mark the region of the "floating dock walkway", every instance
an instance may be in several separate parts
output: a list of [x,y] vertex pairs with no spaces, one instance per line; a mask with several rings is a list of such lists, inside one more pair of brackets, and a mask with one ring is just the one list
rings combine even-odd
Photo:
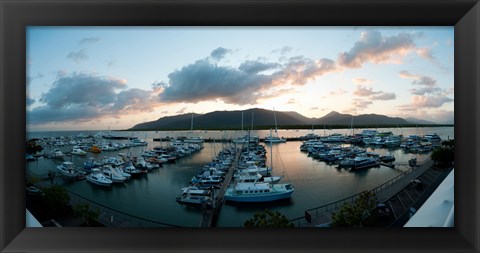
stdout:
[[230,167],[220,188],[216,193],[211,204],[206,204],[204,207],[202,220],[199,227],[211,227],[215,225],[215,221],[220,211],[220,210],[224,203],[224,195],[233,178],[234,172],[238,165],[239,158],[241,154],[241,149],[239,152],[237,149],[237,153],[235,159]]

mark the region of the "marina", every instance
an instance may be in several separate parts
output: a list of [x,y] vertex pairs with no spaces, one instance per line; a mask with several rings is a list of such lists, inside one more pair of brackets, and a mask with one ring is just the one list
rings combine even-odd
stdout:
[[[139,218],[150,221],[151,224],[165,224],[184,227],[239,227],[255,213],[266,208],[284,213],[289,219],[295,219],[304,214],[306,210],[339,200],[379,186],[409,170],[409,162],[414,158],[420,163],[429,159],[429,152],[412,152],[400,147],[358,145],[344,142],[330,143],[331,147],[341,146],[342,150],[358,148],[357,152],[363,151],[385,157],[393,156],[396,161],[380,162],[371,167],[354,170],[339,166],[339,162],[332,163],[316,158],[301,150],[306,135],[314,133],[324,139],[335,133],[345,136],[352,133],[350,129],[325,130],[278,130],[280,136],[287,138],[285,143],[266,144],[261,142],[257,145],[266,151],[263,160],[267,168],[272,165],[271,176],[281,178],[277,184],[291,184],[295,190],[289,197],[280,200],[254,203],[230,201],[225,195],[229,187],[235,184],[235,169],[239,168],[240,152],[232,152],[246,147],[231,141],[218,142],[214,141],[201,143],[202,148],[192,152],[187,152],[173,161],[163,160],[158,167],[149,169],[143,165],[145,173],[120,183],[113,183],[109,186],[100,185],[78,178],[80,180],[69,180],[56,174],[52,182],[64,186],[76,199],[101,204],[103,210]],[[67,162],[72,163],[77,170],[84,170],[86,164],[102,161],[115,165],[115,159],[129,155],[136,156],[138,166],[141,155],[158,150],[166,151],[170,146],[180,144],[173,141],[153,141],[160,136],[182,136],[186,132],[113,132],[119,136],[129,136],[124,138],[104,138],[100,136],[92,138],[97,142],[109,141],[107,146],[115,146],[117,150],[107,150],[96,153],[89,152],[84,156],[70,154],[73,146],[83,144],[73,143],[73,137],[82,133],[74,132],[60,134],[51,132],[49,137],[45,139],[45,133],[36,133],[28,138],[38,138],[44,141],[52,137],[55,141],[49,146],[45,145],[44,156],[38,157],[27,163],[27,175],[43,178],[42,184],[48,185],[51,178],[47,175],[57,167]],[[233,157],[229,161],[222,178],[221,184],[212,184],[205,188],[211,191],[207,201],[198,205],[192,205],[176,201],[182,190],[190,184],[193,178],[198,176],[207,165],[211,166],[225,150],[231,150]],[[382,129],[378,132],[403,132],[406,141],[409,135],[423,136],[432,133],[437,133],[442,140],[453,138],[453,127],[439,128]],[[243,134],[236,131],[202,131],[196,133],[205,139],[233,139]],[[62,159],[47,155],[56,148],[64,154]],[[260,140],[269,134],[268,130],[255,131]],[[127,143],[132,143],[136,136],[138,145],[128,147]],[[57,145],[62,138],[65,145]],[[76,142],[90,138],[77,138]],[[154,161],[144,156],[144,160]],[[187,145],[197,145],[192,142]],[[128,226],[126,222],[121,226]]]

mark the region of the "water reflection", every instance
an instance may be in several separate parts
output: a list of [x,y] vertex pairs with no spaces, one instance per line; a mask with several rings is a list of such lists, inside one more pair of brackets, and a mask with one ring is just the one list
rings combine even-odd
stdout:
[[[301,142],[296,141],[266,146],[267,156],[267,166],[272,162],[274,175],[284,175],[283,183],[288,182],[294,184],[295,190],[291,199],[272,203],[250,204],[225,203],[221,211],[216,225],[223,227],[239,227],[256,212],[262,211],[266,208],[280,212],[292,219],[303,215],[305,210],[327,204],[376,187],[397,176],[408,169],[407,165],[390,168],[382,166],[353,172],[315,160],[299,150]],[[65,184],[67,189],[83,197],[120,211],[141,217],[176,225],[184,226],[197,227],[202,217],[202,211],[200,207],[181,204],[176,202],[176,196],[180,194],[181,188],[189,184],[191,178],[200,172],[201,168],[213,158],[222,147],[221,143],[205,143],[203,150],[189,157],[183,158],[172,164],[164,164],[161,168],[153,170],[146,175],[128,180],[123,184],[115,184],[111,187],[104,187],[95,185],[84,180]],[[91,158],[97,160],[105,157],[116,156],[119,152],[105,152],[98,154],[88,153],[86,157],[67,157],[63,160],[56,160],[41,158],[32,162],[27,162],[27,170],[39,174],[53,170],[64,161],[72,161],[76,167],[82,167],[85,160]],[[399,149],[369,148],[367,150],[381,154],[392,153],[396,159],[395,164],[408,163],[409,158],[416,157],[419,162],[427,158],[429,154],[407,154]],[[167,143],[153,142],[152,137],[182,135],[178,132],[159,133],[147,132],[148,147],[137,147],[121,151],[127,153],[140,154],[143,149],[151,149],[156,146]],[[421,130],[425,132],[435,132],[443,134],[442,138],[453,137],[453,128],[444,129],[435,128]],[[206,138],[230,134],[235,136],[235,131],[210,131],[201,134]],[[293,131],[286,131],[280,130],[279,134],[287,137],[303,135],[312,132],[307,130]],[[145,132],[133,132],[128,134],[144,139]],[[415,128],[409,130],[403,129],[403,135],[415,134]],[[63,151],[67,151],[72,147],[59,147]],[[327,129],[326,134],[335,132]],[[51,148],[47,147],[44,149],[48,153]],[[315,130],[316,135],[322,132]],[[59,179],[54,182],[61,183]]]

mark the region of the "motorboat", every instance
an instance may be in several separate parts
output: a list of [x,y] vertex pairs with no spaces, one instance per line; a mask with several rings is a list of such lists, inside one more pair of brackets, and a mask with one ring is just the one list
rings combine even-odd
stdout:
[[209,190],[195,189],[190,189],[190,188],[184,191],[182,189],[182,194],[176,197],[176,201],[180,203],[191,204],[198,205],[205,204],[211,200],[210,196],[210,192]]
[[50,157],[53,158],[63,158],[64,156],[64,155],[61,150],[57,149],[55,149],[50,152]]
[[103,151],[97,146],[93,145],[88,151],[92,153],[100,153]]
[[74,155],[86,156],[87,152],[79,148],[73,148],[71,154]]
[[142,174],[142,171],[138,169],[134,166],[133,165],[131,162],[127,162],[124,167],[123,170],[125,172],[131,175],[132,176],[138,175]]
[[91,174],[88,175],[86,179],[88,181],[97,185],[104,186],[110,186],[113,182],[113,181],[109,179],[97,168],[94,169],[93,168]]
[[294,191],[294,188],[292,184],[281,184],[259,183],[250,183],[237,183],[228,188],[227,189],[224,196],[225,200],[235,202],[267,202],[290,198]]
[[378,158],[381,160],[381,161],[386,163],[395,161],[395,157],[391,154],[385,154],[387,155],[383,155]]
[[127,180],[131,178],[131,175],[130,174],[125,172],[119,167],[112,167],[116,172],[117,173],[123,176]]
[[258,173],[262,175],[263,176],[267,176],[271,173],[272,169],[269,167],[261,167],[257,166],[253,165],[255,166],[249,166],[248,168],[244,169],[242,169],[238,170],[238,173],[241,174],[256,174]]
[[83,175],[79,171],[75,170],[74,165],[72,162],[66,161],[67,162],[63,162],[62,164],[57,166],[57,170],[60,174],[61,175],[65,177],[70,178],[72,179],[77,178]]
[[105,165],[102,169],[102,171],[103,175],[104,175],[111,180],[116,183],[123,183],[126,179],[123,175],[119,173],[115,170],[109,165]]
[[356,170],[374,167],[379,165],[378,160],[372,157],[357,156],[354,160],[354,164],[351,168],[351,170]]

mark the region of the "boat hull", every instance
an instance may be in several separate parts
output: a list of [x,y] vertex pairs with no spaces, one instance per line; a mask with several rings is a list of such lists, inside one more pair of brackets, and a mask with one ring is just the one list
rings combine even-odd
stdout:
[[290,198],[293,193],[293,191],[289,191],[291,192],[287,192],[275,194],[265,195],[251,196],[245,196],[237,195],[229,196],[225,195],[225,200],[233,202],[270,202],[279,200],[283,199],[287,199]]
[[101,186],[111,186],[112,182],[108,183],[109,182],[102,182],[90,179],[91,178],[87,177],[87,181],[88,181],[94,184]]

